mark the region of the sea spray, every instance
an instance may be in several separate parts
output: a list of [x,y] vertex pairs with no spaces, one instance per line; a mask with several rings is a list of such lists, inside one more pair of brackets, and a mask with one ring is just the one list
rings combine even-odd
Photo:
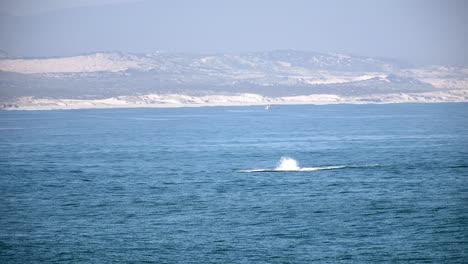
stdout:
[[291,171],[300,170],[300,168],[297,161],[289,157],[283,156],[278,163],[276,168],[275,169],[275,170],[282,171]]

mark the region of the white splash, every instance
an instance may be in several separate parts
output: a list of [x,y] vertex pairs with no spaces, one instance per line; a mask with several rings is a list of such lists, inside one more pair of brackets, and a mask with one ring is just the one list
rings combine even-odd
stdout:
[[277,167],[274,169],[280,171],[284,171],[299,170],[300,168],[297,161],[289,157],[281,157],[280,162],[279,160]]

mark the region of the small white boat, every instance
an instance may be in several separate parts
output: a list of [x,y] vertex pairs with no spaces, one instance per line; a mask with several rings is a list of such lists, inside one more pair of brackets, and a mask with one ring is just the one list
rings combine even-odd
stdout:
[[269,110],[271,107],[271,105],[266,105],[265,108],[265,110]]

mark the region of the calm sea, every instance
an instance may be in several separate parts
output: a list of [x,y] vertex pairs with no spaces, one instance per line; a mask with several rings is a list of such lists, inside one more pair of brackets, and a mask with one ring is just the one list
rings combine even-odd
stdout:
[[401,104],[379,105],[273,106],[269,111],[260,106],[159,109],[126,109],[0,112],[0,263],[468,263],[468,103],[446,104]]

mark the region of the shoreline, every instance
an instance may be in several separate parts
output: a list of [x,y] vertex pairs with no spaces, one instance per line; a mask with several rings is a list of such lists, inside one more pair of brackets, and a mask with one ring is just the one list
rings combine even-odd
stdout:
[[461,102],[468,102],[468,90],[451,90],[445,91],[418,93],[409,93],[377,94],[365,96],[344,96],[329,94],[317,94],[298,96],[276,97],[268,97],[257,94],[218,95],[196,96],[192,96],[180,94],[152,94],[136,96],[121,96],[102,99],[89,100],[79,99],[57,99],[26,97],[22,97],[11,100],[0,102],[0,110],[23,110],[27,111],[46,110],[66,110],[89,109],[137,108],[165,108],[188,107],[229,106],[277,105],[308,105],[353,104],[384,104],[407,103],[438,103]]

